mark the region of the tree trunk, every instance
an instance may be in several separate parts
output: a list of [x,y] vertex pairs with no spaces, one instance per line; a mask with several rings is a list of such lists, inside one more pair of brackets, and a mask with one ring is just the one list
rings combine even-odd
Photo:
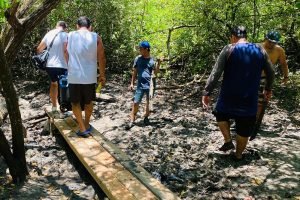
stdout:
[[[8,111],[10,118],[12,133],[13,154],[14,162],[10,159],[8,160],[7,164],[12,165],[10,168],[10,172],[13,178],[13,181],[16,182],[24,181],[26,176],[28,172],[26,164],[24,144],[23,129],[21,116],[19,108],[18,100],[17,95],[12,83],[12,78],[10,69],[8,68],[3,49],[2,41],[0,39],[0,70],[1,72],[0,79]],[[4,135],[2,132],[2,138]],[[6,146],[6,148],[10,146]],[[10,158],[9,156],[6,158]]]
[[25,164],[21,161],[20,161],[14,157],[10,149],[9,143],[8,142],[1,128],[0,130],[0,153],[4,158],[6,162],[8,167],[14,183],[18,183],[17,184],[22,182],[26,179],[26,175],[28,174],[26,165],[25,168],[23,165]]
[[6,162],[9,167],[12,178],[15,183],[20,183],[24,181],[28,172],[26,162],[24,144],[23,129],[21,116],[19,108],[18,99],[13,83],[10,67],[13,62],[21,44],[22,44],[27,34],[45,17],[60,3],[60,0],[44,0],[37,9],[32,12],[31,10],[34,6],[34,1],[12,1],[9,9],[4,12],[8,23],[4,24],[0,34],[0,72],[1,70],[0,79],[0,84],[3,90],[3,95],[5,98],[7,108],[10,119],[12,132],[12,153],[8,143],[2,130],[0,132],[0,152],[4,157]]

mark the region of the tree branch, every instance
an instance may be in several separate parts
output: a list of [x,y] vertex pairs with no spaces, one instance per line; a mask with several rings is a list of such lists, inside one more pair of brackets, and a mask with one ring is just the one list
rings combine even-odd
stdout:
[[45,0],[43,4],[42,4],[32,13],[27,16],[21,20],[20,20],[22,24],[22,28],[16,31],[15,30],[13,35],[5,35],[8,37],[4,39],[5,43],[5,55],[7,59],[8,65],[12,65],[11,64],[14,60],[15,56],[19,49],[20,44],[21,44],[26,36],[27,33],[29,32],[43,20],[51,11],[53,9],[59,4],[61,0]]
[[5,17],[10,25],[12,26],[14,30],[17,30],[22,28],[22,25],[18,18],[16,16],[17,11],[19,7],[19,1],[14,0],[11,4],[11,7],[5,11],[5,14],[4,12]]

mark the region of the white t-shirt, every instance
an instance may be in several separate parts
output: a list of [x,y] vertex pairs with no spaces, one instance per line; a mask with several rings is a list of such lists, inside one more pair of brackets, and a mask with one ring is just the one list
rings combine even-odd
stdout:
[[69,54],[68,69],[68,77],[69,83],[78,84],[90,84],[97,83],[97,35],[95,32],[91,32],[87,30],[80,30],[74,31],[69,33],[68,38],[68,44],[67,49]]
[[56,68],[67,68],[67,64],[65,59],[64,56],[64,43],[67,43],[67,33],[63,32],[58,33],[58,32],[62,30],[60,29],[53,29],[46,34],[42,40],[47,46],[48,49],[50,45],[50,44],[57,33],[59,34],[57,35],[49,52],[49,56],[47,62],[47,67]]

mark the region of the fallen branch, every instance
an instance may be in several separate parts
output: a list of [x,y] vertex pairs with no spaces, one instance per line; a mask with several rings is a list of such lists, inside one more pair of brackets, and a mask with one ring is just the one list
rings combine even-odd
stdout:
[[37,119],[29,122],[29,123],[31,126],[31,127],[43,121],[45,121],[49,118],[48,117],[44,117],[44,118]]
[[23,120],[25,122],[26,122],[33,120],[37,120],[45,117],[48,115],[45,113],[42,114],[33,116]]

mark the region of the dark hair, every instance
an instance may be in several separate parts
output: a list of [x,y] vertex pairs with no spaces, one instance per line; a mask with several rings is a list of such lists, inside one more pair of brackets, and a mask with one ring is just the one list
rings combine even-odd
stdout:
[[236,26],[232,28],[231,31],[231,35],[233,35],[239,38],[246,38],[247,36],[247,32],[245,27],[243,26]]
[[63,21],[58,21],[57,24],[57,26],[59,26],[63,28],[64,29],[68,28],[67,27],[67,24]]
[[91,22],[89,18],[85,16],[81,16],[83,17],[79,17],[79,19],[77,21],[77,25],[80,27],[84,27],[89,28],[91,24]]

